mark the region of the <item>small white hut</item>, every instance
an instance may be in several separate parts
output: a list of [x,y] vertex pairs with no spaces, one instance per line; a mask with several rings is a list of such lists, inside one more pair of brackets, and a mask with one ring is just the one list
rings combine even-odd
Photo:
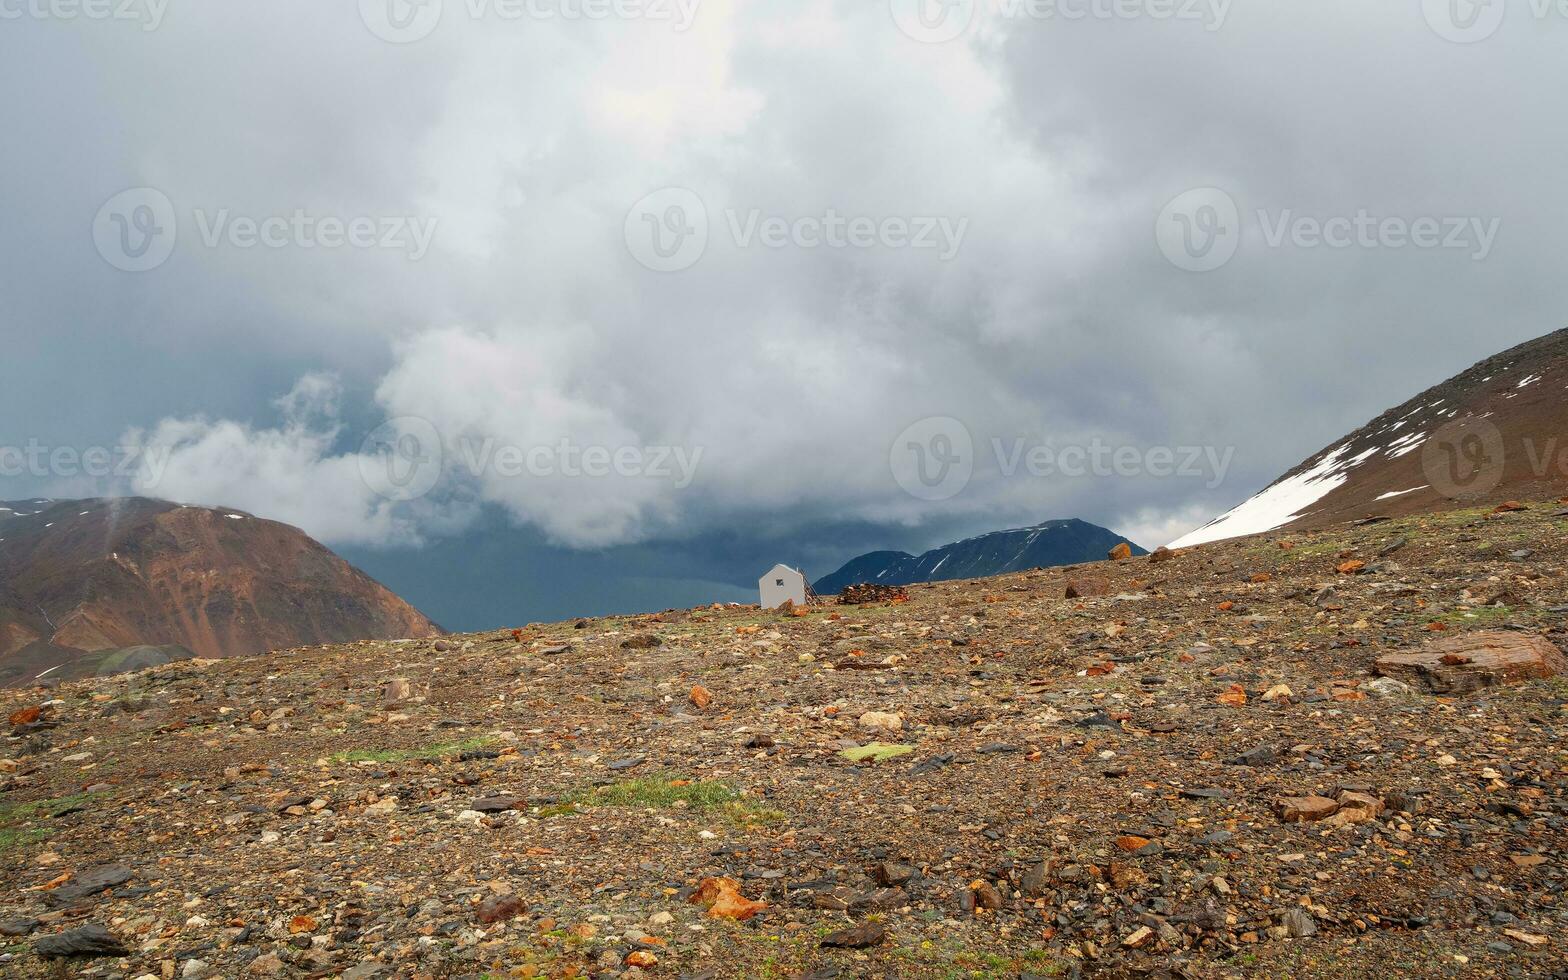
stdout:
[[806,606],[808,591],[804,573],[783,564],[778,564],[759,580],[759,587],[762,609],[772,609],[780,607],[787,601],[791,601],[797,607]]

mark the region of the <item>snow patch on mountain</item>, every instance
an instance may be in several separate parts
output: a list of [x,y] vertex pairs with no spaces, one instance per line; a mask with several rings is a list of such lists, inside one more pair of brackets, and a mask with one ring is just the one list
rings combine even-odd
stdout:
[[1349,471],[1381,451],[1383,447],[1374,447],[1348,459],[1349,445],[1331,451],[1312,468],[1281,480],[1208,524],[1171,543],[1170,548],[1184,548],[1226,539],[1271,531],[1298,519],[1314,504],[1347,481]]

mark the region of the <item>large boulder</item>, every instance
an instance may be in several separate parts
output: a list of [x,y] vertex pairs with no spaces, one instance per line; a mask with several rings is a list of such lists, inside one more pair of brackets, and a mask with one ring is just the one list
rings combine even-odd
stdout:
[[1418,651],[1385,655],[1376,661],[1375,671],[1386,676],[1394,677],[1438,694],[1461,694],[1492,686],[1518,683],[1568,672],[1568,660],[1555,644],[1541,636],[1507,631],[1482,631],[1447,637],[1429,642]]

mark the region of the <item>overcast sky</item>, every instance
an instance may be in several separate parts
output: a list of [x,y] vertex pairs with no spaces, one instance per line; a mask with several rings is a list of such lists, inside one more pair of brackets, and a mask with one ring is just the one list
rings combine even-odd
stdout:
[[0,390],[0,446],[140,453],[120,475],[85,474],[59,460],[0,476],[0,497],[125,491],[240,508],[299,525],[331,544],[364,548],[443,540],[500,516],[559,547],[585,549],[763,528],[770,537],[842,523],[906,528],[910,539],[1077,515],[1154,546],[1201,524],[1373,415],[1495,351],[1565,325],[1567,18],[1530,1],[1058,0],[615,0],[273,0],[263,5],[117,0],[106,20],[48,0],[0,0],[0,320],[6,371]]

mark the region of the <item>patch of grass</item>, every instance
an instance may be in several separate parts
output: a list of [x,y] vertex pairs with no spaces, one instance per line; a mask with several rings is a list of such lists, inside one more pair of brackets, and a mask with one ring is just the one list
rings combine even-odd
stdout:
[[1438,617],[1438,621],[1450,624],[1487,624],[1507,619],[1516,612],[1509,606],[1486,606],[1453,610]]
[[867,745],[851,749],[842,750],[839,754],[850,761],[859,763],[868,759],[874,762],[881,762],[909,754],[914,751],[913,746],[889,744],[874,742]]
[[337,763],[356,763],[365,761],[387,763],[436,759],[484,748],[494,740],[489,737],[480,737],[453,743],[440,743],[418,748],[377,750],[365,749],[340,752],[329,757],[329,761]]
[[20,826],[44,816],[50,816],[83,803],[91,798],[91,794],[79,793],[68,796],[46,800],[0,805],[0,853],[16,846],[35,842],[51,836],[52,831],[45,827],[26,827]]
[[780,811],[755,806],[727,784],[715,781],[695,781],[661,775],[634,779],[567,794],[558,803],[540,810],[540,817],[558,816],[601,807],[653,809],[688,809],[703,813],[714,813],[737,824],[775,823],[785,819]]

